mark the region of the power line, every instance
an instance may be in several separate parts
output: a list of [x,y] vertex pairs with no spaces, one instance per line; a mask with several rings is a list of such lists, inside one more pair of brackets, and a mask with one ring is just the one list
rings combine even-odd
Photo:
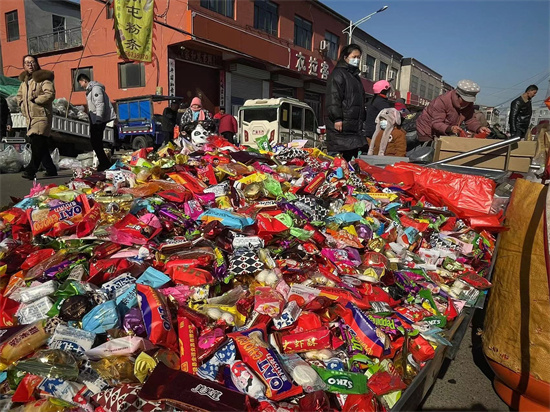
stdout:
[[[550,76],[550,72],[547,72],[544,76],[537,81],[533,83],[533,84],[537,85],[544,81]],[[516,98],[516,96],[506,100],[501,103],[494,105],[494,107],[497,107],[502,106],[510,102]]]
[[[490,97],[503,92],[507,90],[510,90],[515,87],[521,84],[525,84],[526,83],[530,80],[534,78],[539,76],[544,73],[547,73],[547,70],[545,70],[541,72],[536,74],[537,75],[532,76],[527,79],[521,81],[509,87],[502,91],[496,92],[486,96],[484,97]],[[547,76],[547,75],[548,74],[544,75]],[[538,81],[537,84],[539,83]]]

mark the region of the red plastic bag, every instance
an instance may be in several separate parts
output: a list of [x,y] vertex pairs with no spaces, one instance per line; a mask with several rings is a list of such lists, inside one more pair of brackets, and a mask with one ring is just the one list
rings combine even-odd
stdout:
[[477,231],[486,230],[490,232],[499,232],[504,231],[508,229],[502,225],[504,218],[502,211],[497,214],[491,215],[472,216],[467,219],[467,221],[472,228]]
[[406,190],[412,188],[414,185],[414,176],[412,171],[392,169],[386,167],[385,169],[374,166],[367,163],[361,159],[356,159],[355,162],[363,172],[370,174],[373,178],[381,182],[388,183],[399,184]]
[[428,168],[404,162],[400,162],[393,166],[387,166],[385,170],[405,172],[409,171],[414,173],[414,183],[413,194],[418,198],[424,195],[430,203],[439,206],[446,206],[458,216],[463,218],[473,216],[485,215],[489,213],[493,198],[496,185],[493,180],[480,176],[466,175],[435,169]]

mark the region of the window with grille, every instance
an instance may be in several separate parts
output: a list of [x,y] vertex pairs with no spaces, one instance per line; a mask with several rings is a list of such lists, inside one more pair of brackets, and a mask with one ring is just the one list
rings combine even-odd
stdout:
[[418,94],[418,87],[419,79],[417,76],[411,75],[410,90],[410,92],[414,94]]
[[312,27],[312,23],[298,16],[295,16],[294,44],[301,47],[311,50],[312,48],[312,34],[313,36]]
[[369,80],[374,81],[375,75],[375,64],[376,60],[373,56],[367,55],[366,60],[367,71],[366,72],[366,78]]
[[7,41],[9,42],[19,40],[19,32],[18,15],[18,11],[14,9],[14,11],[6,13],[5,16],[7,32]]
[[421,80],[420,85],[420,90],[419,95],[422,97],[426,97],[426,82],[425,80]]
[[387,72],[388,65],[386,63],[380,62],[378,80],[386,80]]
[[118,65],[119,77],[119,88],[125,89],[126,88],[130,88],[141,87],[145,86],[145,65],[142,63],[121,63]]
[[337,60],[338,58],[339,37],[334,34],[330,32],[326,31],[325,34],[325,39],[327,43],[328,47],[327,57],[328,57],[333,60]]
[[201,0],[199,4],[203,7],[218,13],[227,17],[234,18],[234,0]]
[[270,1],[266,0],[255,0],[254,7],[254,27],[267,33],[278,37],[278,5]]

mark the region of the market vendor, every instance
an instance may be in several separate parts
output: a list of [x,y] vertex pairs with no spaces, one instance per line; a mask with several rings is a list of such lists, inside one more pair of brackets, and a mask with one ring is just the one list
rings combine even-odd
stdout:
[[474,116],[475,111],[473,104],[480,89],[478,84],[470,80],[462,80],[458,82],[456,89],[450,91],[434,99],[430,103],[417,120],[416,127],[419,142],[431,141],[436,137],[444,135],[459,135],[461,131],[461,123],[465,122],[467,129],[474,133],[485,133],[489,134],[491,132],[487,127],[483,127]]
[[199,97],[195,97],[192,101],[190,107],[186,109],[181,118],[180,129],[183,131],[185,131],[187,127],[200,123],[206,128],[207,124],[212,124],[212,114],[208,110],[204,109],[202,105],[202,101]]

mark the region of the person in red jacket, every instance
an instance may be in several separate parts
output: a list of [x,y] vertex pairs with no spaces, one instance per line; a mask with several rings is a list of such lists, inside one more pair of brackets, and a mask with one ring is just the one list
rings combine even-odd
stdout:
[[219,134],[221,135],[232,144],[235,144],[234,137],[238,130],[238,125],[235,117],[229,114],[223,114],[219,119]]
[[434,137],[445,135],[459,135],[461,129],[460,125],[465,122],[467,129],[474,133],[491,133],[487,127],[483,127],[474,116],[474,108],[473,104],[480,87],[474,82],[470,80],[462,80],[457,83],[457,88],[446,93],[432,100],[428,106],[419,117],[416,124],[418,140],[422,142],[433,140]]

